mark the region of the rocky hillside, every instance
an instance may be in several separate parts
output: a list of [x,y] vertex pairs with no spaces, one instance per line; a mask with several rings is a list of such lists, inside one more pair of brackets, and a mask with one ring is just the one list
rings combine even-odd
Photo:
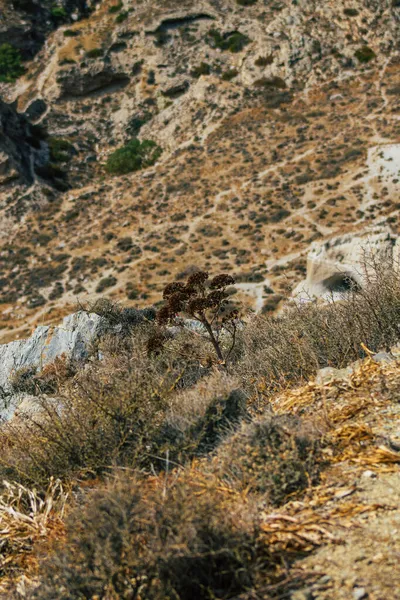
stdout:
[[[310,246],[340,234],[365,235],[372,225],[396,237],[398,222],[400,135],[399,110],[399,50],[400,4],[392,0],[321,1],[317,0],[204,0],[194,3],[183,0],[105,0],[100,3],[70,2],[5,4],[0,41],[13,47],[13,77],[0,74],[1,162],[0,223],[0,340],[7,341],[28,334],[34,325],[58,321],[80,300],[104,294],[140,306],[158,301],[165,282],[187,275],[194,266],[236,274],[236,295],[257,310],[274,311],[304,278]],[[114,175],[107,162],[114,151],[136,137],[156,143],[157,161],[136,171]]]

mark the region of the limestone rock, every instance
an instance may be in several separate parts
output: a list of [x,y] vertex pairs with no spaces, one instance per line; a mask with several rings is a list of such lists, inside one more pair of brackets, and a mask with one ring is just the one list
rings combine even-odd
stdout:
[[340,298],[354,286],[364,287],[369,268],[368,263],[373,259],[396,262],[399,244],[398,239],[388,228],[378,228],[371,230],[367,230],[359,235],[347,234],[330,239],[321,244],[314,243],[307,259],[307,273],[306,280],[299,285],[293,292],[294,298],[301,301],[312,298]]
[[0,388],[6,392],[10,390],[10,378],[15,371],[21,368],[31,366],[40,368],[54,361],[57,356],[65,355],[75,360],[84,360],[87,356],[90,343],[100,335],[106,328],[105,320],[94,314],[89,314],[81,311],[66,317],[60,327],[42,326],[38,327],[30,338],[12,342],[8,344],[0,345]]

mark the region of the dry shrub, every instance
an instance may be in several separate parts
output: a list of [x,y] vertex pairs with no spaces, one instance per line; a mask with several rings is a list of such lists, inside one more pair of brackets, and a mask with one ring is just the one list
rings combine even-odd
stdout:
[[45,394],[53,394],[57,392],[62,384],[75,375],[77,371],[77,366],[64,355],[62,355],[39,371],[34,367],[24,367],[15,371],[10,381],[13,392],[18,393],[34,395]]
[[175,463],[182,463],[191,458],[209,453],[217,447],[221,440],[233,431],[243,419],[247,419],[247,396],[240,388],[237,380],[225,373],[215,371],[212,375],[199,381],[194,387],[181,391],[172,397],[158,441],[158,452],[160,456],[164,456],[168,453],[168,457]]
[[315,301],[289,308],[280,317],[257,316],[245,327],[243,334],[243,352],[240,364],[236,366],[237,373],[247,385],[261,385],[263,390],[267,395],[273,393],[281,388],[307,381],[320,369],[329,366],[341,369],[357,359],[367,356],[366,348],[373,352],[383,349],[389,350],[400,338],[400,276],[398,271],[384,263],[375,263],[366,270],[367,286],[363,289],[352,288],[339,300],[332,300],[323,305]]
[[[63,480],[76,477],[97,477],[108,471],[111,466],[139,467],[146,470],[165,469],[166,456],[180,464],[195,456],[211,451],[223,435],[245,415],[246,398],[233,379],[218,373],[208,379],[203,377],[210,369],[202,367],[196,359],[166,349],[156,355],[147,353],[148,326],[142,329],[138,326],[132,336],[108,336],[97,345],[101,360],[92,360],[72,378],[67,379],[54,396],[38,395],[27,408],[0,429],[0,438],[4,451],[0,459],[0,476],[30,485],[44,486],[49,477],[54,476]],[[178,336],[172,346],[183,349],[185,343]],[[49,367],[48,373],[55,370]]]
[[281,416],[260,419],[244,425],[239,431],[219,447],[215,462],[217,472],[232,484],[246,490],[263,494],[271,505],[279,505],[303,491],[312,483],[317,482],[320,463],[318,437],[311,427],[304,424],[297,417]]
[[185,477],[169,486],[142,480],[120,479],[104,491],[95,494],[84,510],[78,509],[69,520],[66,540],[53,557],[46,562],[42,571],[41,584],[33,595],[42,600],[51,599],[106,598],[110,600],[122,598],[154,600],[204,600],[232,598],[243,591],[253,588],[261,565],[268,567],[267,549],[261,540],[259,527],[253,511],[235,496],[220,490],[215,479],[206,484]]
[[67,384],[56,398],[38,397],[34,402],[41,410],[29,411],[3,426],[0,432],[2,444],[5,449],[0,460],[0,475],[26,483],[41,486],[51,476],[63,479],[76,475],[97,476],[113,465],[130,465],[144,463],[147,453],[146,449],[164,418],[168,396],[172,393],[185,367],[161,356],[156,361],[147,356],[144,338],[137,334],[125,353],[107,353],[101,361],[95,362],[83,369]]
[[129,334],[132,329],[138,326],[154,321],[156,312],[154,308],[139,309],[124,307],[118,303],[107,298],[101,298],[86,306],[80,305],[79,308],[89,313],[93,313],[103,318],[109,327],[119,327],[120,333],[124,333]]

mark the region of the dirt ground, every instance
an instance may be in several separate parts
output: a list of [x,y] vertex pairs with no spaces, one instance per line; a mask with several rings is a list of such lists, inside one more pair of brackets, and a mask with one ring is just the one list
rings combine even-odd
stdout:
[[296,568],[309,574],[311,584],[291,594],[291,600],[399,600],[400,596],[400,409],[399,397],[400,362],[381,365],[368,361],[361,366],[361,370],[348,378],[330,382],[324,385],[309,385],[309,391],[297,392],[297,399],[292,397],[287,400],[287,408],[296,413],[312,414],[330,427],[327,436],[332,443],[332,448],[327,448],[328,453],[333,452],[333,463],[324,473],[321,487],[311,491],[310,496],[302,502],[294,502],[289,511],[300,521],[306,522],[318,515],[319,525],[326,529],[329,539],[304,559],[296,563]]

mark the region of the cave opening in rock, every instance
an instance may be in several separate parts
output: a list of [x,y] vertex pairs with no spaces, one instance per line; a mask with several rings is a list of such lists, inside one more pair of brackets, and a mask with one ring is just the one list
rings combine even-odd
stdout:
[[328,291],[332,293],[347,293],[353,291],[358,291],[361,289],[359,284],[356,280],[351,274],[344,272],[337,272],[324,280],[322,284],[326,289]]

